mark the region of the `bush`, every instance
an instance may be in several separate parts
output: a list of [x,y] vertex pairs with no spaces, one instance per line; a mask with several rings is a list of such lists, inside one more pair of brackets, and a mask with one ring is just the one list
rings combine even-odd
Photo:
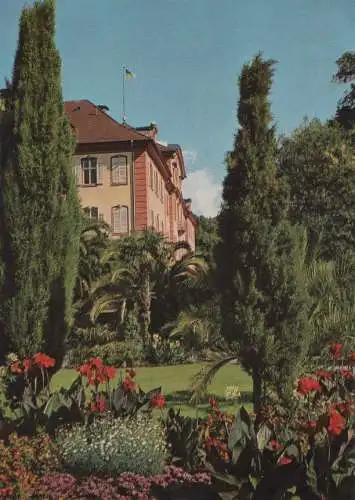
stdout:
[[167,457],[167,453],[164,435],[164,430],[159,423],[143,416],[137,416],[137,418],[126,420],[107,417],[99,420],[95,420],[91,426],[77,425],[69,429],[60,431],[57,437],[60,453],[65,469],[81,475],[86,475],[91,473],[98,474],[116,475],[125,472],[130,472],[147,476],[162,473]]
[[153,343],[148,345],[145,351],[144,356],[146,361],[151,364],[156,365],[175,365],[182,364],[186,362],[187,356],[184,348],[179,341],[170,341],[161,339],[159,336],[153,336]]
[[101,478],[93,476],[80,480],[68,474],[52,474],[42,478],[41,483],[37,489],[37,493],[40,498],[56,499],[61,498],[111,498],[109,499],[137,498],[148,499],[155,498],[155,494],[164,489],[175,489],[183,486],[198,487],[211,484],[211,478],[209,474],[203,473],[192,475],[187,473],[181,469],[169,466],[171,467],[165,467],[163,474],[153,476],[149,478],[131,473],[126,473],[114,478]]
[[106,364],[117,367],[122,366],[125,362],[127,366],[138,365],[143,357],[143,344],[139,341],[115,341],[102,346],[98,346],[91,350],[91,355],[95,357],[100,357]]
[[49,473],[58,469],[59,465],[56,447],[47,435],[32,437],[20,437],[15,434],[11,434],[7,446],[0,440],[0,498],[31,498],[39,476]]

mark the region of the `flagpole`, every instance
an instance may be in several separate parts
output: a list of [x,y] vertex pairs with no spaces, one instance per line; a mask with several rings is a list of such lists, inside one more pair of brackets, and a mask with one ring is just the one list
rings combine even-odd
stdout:
[[125,112],[125,66],[123,66],[122,69],[122,122],[125,123],[125,117],[126,119]]

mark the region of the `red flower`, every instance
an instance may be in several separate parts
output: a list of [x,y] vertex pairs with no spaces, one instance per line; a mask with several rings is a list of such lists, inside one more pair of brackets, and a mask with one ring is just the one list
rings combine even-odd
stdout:
[[353,374],[351,370],[345,369],[341,369],[340,372],[342,376],[343,377],[348,379],[352,379],[353,378]]
[[291,458],[286,455],[285,455],[279,459],[278,464],[281,465],[287,465],[291,463],[293,461],[292,458]]
[[317,373],[315,373],[318,378],[322,378],[328,380],[332,380],[332,373],[322,368],[319,369],[315,372]]
[[166,402],[163,394],[160,393],[158,394],[152,398],[151,402],[151,406],[154,408],[158,408],[160,409],[164,407],[165,407]]
[[105,400],[102,396],[101,398],[99,398],[97,405],[98,411],[102,413],[105,412],[106,408],[105,404]]
[[22,369],[20,368],[19,361],[14,361],[10,366],[10,371],[15,374],[19,374],[22,373]]
[[126,376],[122,383],[122,385],[124,392],[135,392],[136,390],[136,385],[134,381],[130,378],[127,376]]
[[90,371],[90,367],[89,363],[85,363],[77,368],[77,371],[83,376],[88,376],[88,374]]
[[349,357],[349,361],[351,364],[355,363],[355,352],[352,352]]
[[337,360],[341,358],[342,354],[341,352],[342,348],[342,344],[338,343],[332,343],[330,346],[330,352],[333,358],[333,359]]
[[90,408],[90,409],[92,412],[96,412],[97,411],[97,407],[95,403],[91,403]]
[[117,371],[116,368],[108,366],[105,366],[104,368],[104,372],[107,379],[107,380],[111,380],[115,378],[116,376]]
[[38,352],[40,353],[36,353],[33,357],[33,362],[40,368],[50,368],[54,366],[55,364],[55,359],[50,357],[45,354]]
[[280,443],[276,440],[271,440],[269,443],[270,448],[274,451],[277,451],[282,447]]
[[101,359],[99,358],[94,358],[90,360],[90,364],[95,368],[98,369],[102,368],[103,364]]
[[302,395],[306,395],[311,392],[321,392],[321,387],[319,383],[315,378],[311,377],[303,377],[298,380],[298,383],[297,392]]
[[329,409],[329,415],[328,430],[329,434],[333,436],[337,436],[341,433],[345,426],[345,420],[343,416],[334,408]]
[[136,374],[135,370],[131,368],[132,369],[126,369],[126,373],[132,378],[133,378],[137,375]]
[[31,360],[29,359],[25,359],[23,362],[24,372],[26,373],[30,370],[31,366]]

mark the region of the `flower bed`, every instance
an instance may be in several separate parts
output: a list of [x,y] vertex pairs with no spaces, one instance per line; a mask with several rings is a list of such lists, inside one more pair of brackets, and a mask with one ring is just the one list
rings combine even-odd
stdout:
[[[355,404],[354,377],[355,353],[344,355],[341,344],[332,344],[329,358],[313,373],[303,375],[297,382],[293,399],[286,408],[273,403],[263,407],[257,415],[251,415],[242,407],[236,417],[221,411],[215,399],[210,401],[210,414],[203,420],[188,418],[171,408],[165,415],[165,400],[159,387],[146,393],[137,386],[133,368],[119,372],[95,357],[77,368],[78,376],[70,388],[52,392],[48,370],[53,367],[53,360],[41,352],[24,362],[13,358],[2,372],[11,408],[17,417],[11,422],[2,422],[9,432],[0,443],[0,498],[77,499],[95,498],[110,499],[147,498],[219,498],[216,490],[232,490],[234,498],[245,500],[284,498],[330,500],[351,498],[355,488]],[[150,414],[155,407],[162,411],[160,420]],[[118,385],[113,390],[109,384],[118,376]],[[15,426],[17,432],[23,436],[9,433]]]

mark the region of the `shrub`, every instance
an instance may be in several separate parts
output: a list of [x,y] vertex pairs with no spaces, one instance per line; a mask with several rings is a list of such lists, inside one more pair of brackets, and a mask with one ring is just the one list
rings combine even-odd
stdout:
[[62,498],[82,498],[117,499],[121,500],[134,498],[149,499],[155,498],[153,494],[157,493],[163,489],[175,489],[182,486],[186,486],[197,487],[211,484],[211,478],[209,474],[201,473],[192,475],[179,468],[170,466],[164,468],[164,472],[158,475],[147,478],[148,477],[130,473],[125,473],[119,476],[110,478],[103,478],[92,476],[82,479],[78,479],[68,474],[51,474],[42,478],[36,492],[42,498],[55,499]]
[[184,348],[179,341],[172,341],[161,339],[160,336],[153,336],[153,342],[146,347],[144,355],[146,361],[151,364],[156,365],[176,365],[185,363],[187,359],[187,355]]
[[121,341],[115,341],[102,346],[97,346],[91,350],[91,354],[97,357],[101,357],[106,364],[113,366],[119,367],[125,364],[129,366],[133,366],[138,364],[142,361],[143,355],[143,346],[141,342]]
[[207,429],[211,436],[205,436],[207,453],[210,460],[208,449],[213,448],[227,461],[223,466],[217,461],[211,464],[219,472],[229,472],[224,478],[228,484],[234,483],[240,499],[257,499],[286,498],[342,500],[353,498],[355,490],[355,424],[355,407],[354,374],[355,354],[344,355],[341,344],[332,344],[330,348],[330,359],[324,359],[324,365],[311,374],[305,374],[297,382],[293,404],[289,409],[274,405],[265,406],[255,417],[249,415],[245,409],[241,408],[232,425],[225,425],[226,432],[225,436],[216,436],[214,422],[216,418],[226,424],[222,414],[217,408],[207,421]]
[[167,453],[164,432],[159,423],[144,416],[138,416],[129,420],[115,419],[107,416],[104,418],[95,420],[91,426],[77,425],[58,433],[57,438],[61,457],[66,470],[86,475],[90,473],[114,475],[126,472],[131,472],[147,476],[161,473],[167,458]]
[[30,498],[33,492],[39,476],[44,475],[59,468],[59,462],[57,458],[57,448],[47,435],[38,436],[30,438],[26,437],[20,437],[15,434],[11,434],[7,446],[0,440],[0,498],[14,498],[17,496],[21,498]]

